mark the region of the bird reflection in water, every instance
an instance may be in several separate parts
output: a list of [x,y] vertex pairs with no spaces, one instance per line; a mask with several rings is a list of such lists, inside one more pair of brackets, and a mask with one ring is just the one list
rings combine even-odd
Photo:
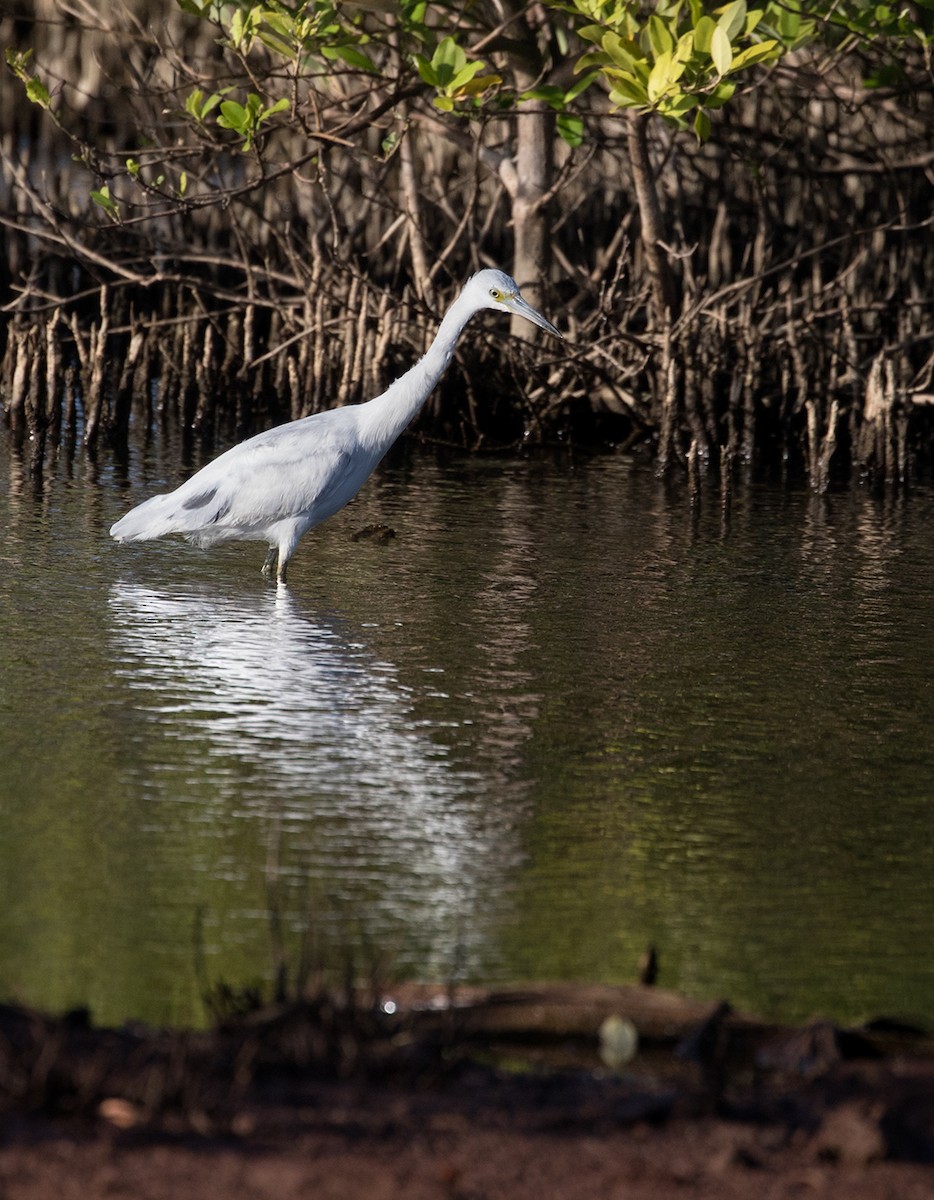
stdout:
[[[117,669],[132,703],[146,761],[139,767],[158,800],[173,804],[173,819],[215,822],[222,833],[235,821],[253,821],[282,840],[271,856],[279,872],[313,876],[315,888],[339,895],[344,914],[373,938],[389,927],[415,941],[437,970],[450,974],[455,960],[471,959],[488,933],[492,897],[500,894],[517,861],[516,835],[507,812],[498,821],[485,802],[483,780],[453,761],[445,742],[415,717],[418,694],[402,682],[396,666],[375,656],[344,618],[309,612],[287,589],[230,596],[195,591],[182,594],[122,582],[111,589],[110,603]],[[263,870],[271,849],[258,837],[254,869]]]

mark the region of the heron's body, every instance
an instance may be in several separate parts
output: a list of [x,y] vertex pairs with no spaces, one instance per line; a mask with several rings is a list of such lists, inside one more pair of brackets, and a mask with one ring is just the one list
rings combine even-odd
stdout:
[[484,270],[471,278],[447,313],[431,346],[420,360],[381,395],[365,403],[320,412],[261,433],[227,450],[171,493],[155,496],[134,508],[109,530],[117,541],[142,541],[178,532],[202,547],[230,540],[257,540],[270,545],[263,572],[270,573],[276,564],[279,583],[285,583],[286,566],[303,534],[342,508],[352,498],[422,406],[451,359],[457,339],[469,318],[483,307],[519,313],[557,335],[558,331],[523,300],[514,281],[500,271]]

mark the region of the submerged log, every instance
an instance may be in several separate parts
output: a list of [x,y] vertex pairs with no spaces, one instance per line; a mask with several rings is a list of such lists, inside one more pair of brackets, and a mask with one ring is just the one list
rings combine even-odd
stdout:
[[[641,1038],[673,1042],[680,1041],[699,1023],[707,1019],[713,1006],[708,1002],[693,1000],[673,991],[648,985],[560,984],[524,985],[499,989],[459,986],[446,991],[432,985],[406,984],[393,989],[388,993],[398,1012],[417,1014],[449,1012],[457,1016],[460,1029],[496,1039],[520,1034],[527,1039],[597,1038],[600,1026],[610,1016],[624,1016],[635,1025]],[[765,1028],[751,1016],[735,1014],[736,1023]]]

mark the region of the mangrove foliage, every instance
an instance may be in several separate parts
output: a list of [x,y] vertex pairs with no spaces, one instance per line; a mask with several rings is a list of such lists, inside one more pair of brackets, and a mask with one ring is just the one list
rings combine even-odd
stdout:
[[122,444],[132,423],[172,421],[211,440],[220,421],[236,433],[375,394],[419,355],[464,276],[485,264],[505,267],[568,335],[566,344],[529,342],[530,330],[477,328],[414,431],[423,438],[476,450],[559,444],[621,447],[652,454],[660,468],[719,469],[727,479],[739,462],[805,476],[818,491],[848,478],[899,483],[931,472],[934,388],[934,112],[931,61],[934,5],[792,0],[638,3],[633,0],[485,0],[466,6],[442,0],[114,0],[5,0],[0,26],[5,52],[0,169],[2,403],[5,420],[31,441],[33,469],[40,469],[49,441]]

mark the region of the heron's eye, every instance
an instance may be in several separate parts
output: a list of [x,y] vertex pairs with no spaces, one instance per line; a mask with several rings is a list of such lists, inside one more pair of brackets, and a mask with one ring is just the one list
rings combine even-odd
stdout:
[[503,299],[503,295],[501,291],[496,288],[490,288],[490,294],[493,299],[497,301],[501,301]]

